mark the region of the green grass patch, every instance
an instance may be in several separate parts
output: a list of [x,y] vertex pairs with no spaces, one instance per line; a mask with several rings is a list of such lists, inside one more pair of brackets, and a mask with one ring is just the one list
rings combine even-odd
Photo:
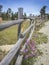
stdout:
[[41,25],[36,26],[35,30],[38,31],[46,24],[43,24],[46,22],[44,22],[42,23],[41,24]]
[[33,65],[36,60],[36,57],[31,57],[33,58],[23,59],[22,64],[23,65]]
[[[42,24],[36,27],[34,32],[32,36],[32,40],[33,40],[38,44],[47,43],[48,40],[47,35],[46,35],[42,33],[37,32],[44,26],[44,23],[42,23]],[[34,65],[35,61],[36,63],[37,57],[30,57],[32,58],[24,59],[23,58],[22,65]],[[43,53],[42,50],[37,49],[37,53],[40,55],[44,54]]]
[[[18,25],[15,25],[2,31],[0,31],[0,45],[13,44],[15,44],[17,42],[18,38]],[[26,20],[22,23],[21,28],[21,32],[23,32],[28,28],[30,24],[29,20]]]
[[33,40],[37,42],[37,44],[47,43],[48,40],[47,35],[46,35],[42,33],[37,32],[35,33],[34,34],[32,37]]
[[9,28],[2,31],[0,31],[0,45],[10,44],[14,44],[17,40],[17,32],[18,34],[17,29],[18,31],[18,26],[15,25],[15,26]]

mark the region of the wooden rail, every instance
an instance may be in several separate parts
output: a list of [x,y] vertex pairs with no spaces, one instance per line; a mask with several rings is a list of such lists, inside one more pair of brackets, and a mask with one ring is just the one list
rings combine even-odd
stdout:
[[23,22],[25,20],[21,19],[19,19],[17,20],[9,21],[5,23],[1,23],[0,26],[0,31],[9,27],[15,25]]
[[[5,23],[1,23],[0,26],[0,32],[2,30],[10,27],[17,24],[22,24],[20,23],[24,22],[24,18],[22,19],[14,20],[8,21]],[[33,18],[29,17],[25,17],[25,19],[35,20],[34,19],[36,18],[31,17]]]

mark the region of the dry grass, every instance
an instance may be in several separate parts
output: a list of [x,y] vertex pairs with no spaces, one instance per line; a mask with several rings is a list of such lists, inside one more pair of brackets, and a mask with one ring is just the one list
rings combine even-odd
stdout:
[[[18,38],[18,25],[14,25],[16,26],[13,26],[9,28],[2,31],[0,31],[0,45],[11,44],[15,44]],[[26,22],[26,19],[24,23],[22,23],[21,29],[22,27],[21,32],[24,32],[29,25],[29,21],[27,20]]]

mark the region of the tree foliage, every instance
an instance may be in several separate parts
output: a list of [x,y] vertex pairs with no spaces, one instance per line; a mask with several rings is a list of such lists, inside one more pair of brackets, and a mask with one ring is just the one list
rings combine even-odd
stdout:
[[45,17],[46,11],[46,7],[48,6],[43,6],[40,11],[41,17],[45,16],[43,17]]
[[4,6],[0,5],[0,17],[1,15],[2,7]]
[[0,5],[0,16],[1,16],[3,20],[13,20],[18,18],[18,12],[13,13],[12,9],[10,8],[8,8],[6,12],[3,11],[2,13],[2,7],[4,6]]

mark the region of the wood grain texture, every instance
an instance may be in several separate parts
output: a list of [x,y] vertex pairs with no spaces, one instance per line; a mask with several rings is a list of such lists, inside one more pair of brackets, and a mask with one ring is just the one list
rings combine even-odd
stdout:
[[25,20],[21,19],[17,19],[19,20],[12,20],[14,21],[10,20],[12,21],[8,21],[5,23],[1,23],[0,26],[0,31],[7,28],[12,26],[23,22]]

